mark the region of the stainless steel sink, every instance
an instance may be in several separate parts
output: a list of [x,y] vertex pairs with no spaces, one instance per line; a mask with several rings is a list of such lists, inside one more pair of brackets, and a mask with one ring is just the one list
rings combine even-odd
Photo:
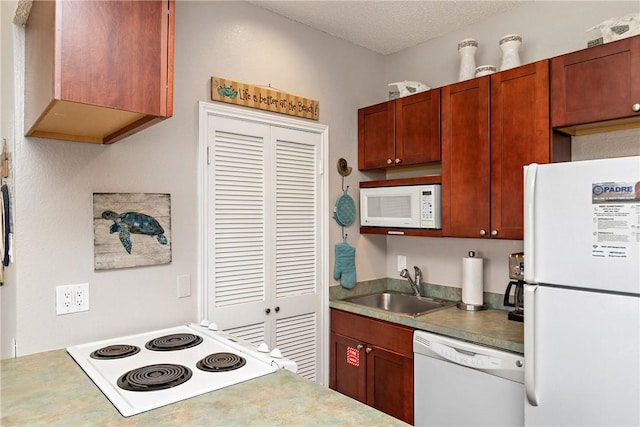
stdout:
[[433,311],[455,306],[455,302],[425,297],[420,297],[395,291],[385,291],[377,293],[343,299],[343,301],[366,306],[372,308],[381,309],[386,311],[414,316],[419,316]]

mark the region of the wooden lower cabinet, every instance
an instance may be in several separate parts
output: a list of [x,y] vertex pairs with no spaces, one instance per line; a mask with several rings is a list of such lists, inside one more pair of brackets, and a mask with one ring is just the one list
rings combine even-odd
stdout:
[[414,329],[338,310],[331,309],[330,359],[330,388],[364,403],[408,423],[413,424],[413,354],[412,345]]

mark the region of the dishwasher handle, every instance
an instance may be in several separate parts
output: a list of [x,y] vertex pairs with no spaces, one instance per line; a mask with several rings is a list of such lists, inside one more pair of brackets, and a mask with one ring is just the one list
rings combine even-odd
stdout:
[[471,368],[480,369],[497,369],[501,367],[499,361],[493,358],[466,350],[461,349],[436,342],[431,342],[431,350],[441,357],[453,363]]

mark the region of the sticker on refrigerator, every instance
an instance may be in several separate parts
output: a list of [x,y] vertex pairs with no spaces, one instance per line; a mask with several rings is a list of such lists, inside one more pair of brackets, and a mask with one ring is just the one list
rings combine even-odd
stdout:
[[616,182],[596,183],[592,184],[593,226],[594,224],[593,234],[592,257],[597,258],[629,258],[632,246],[640,243],[640,181],[638,182]]

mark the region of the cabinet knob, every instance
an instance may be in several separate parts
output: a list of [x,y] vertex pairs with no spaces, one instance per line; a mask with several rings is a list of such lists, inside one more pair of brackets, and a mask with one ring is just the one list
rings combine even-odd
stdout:
[[498,231],[496,230],[492,230],[491,232],[491,236],[496,236],[498,235]]
[[486,235],[486,231],[483,229],[481,229],[479,233],[481,235],[479,236],[484,236]]
[[356,347],[356,349],[359,351],[363,349],[361,348],[365,347],[361,344],[358,344]]
[[397,164],[401,163],[401,159],[397,158],[395,160],[396,165]]
[[265,311],[266,314],[268,314],[272,311],[271,310],[270,308],[266,308]]
[[368,354],[373,350],[369,347],[367,347],[365,351],[366,351],[367,355]]
[[640,110],[640,103],[635,103],[637,104],[633,104],[632,109],[635,112],[639,112]]
[[393,164],[393,160],[389,159],[387,159],[387,164],[389,165]]

